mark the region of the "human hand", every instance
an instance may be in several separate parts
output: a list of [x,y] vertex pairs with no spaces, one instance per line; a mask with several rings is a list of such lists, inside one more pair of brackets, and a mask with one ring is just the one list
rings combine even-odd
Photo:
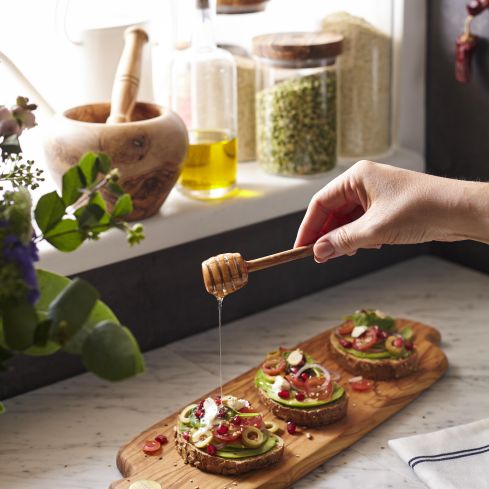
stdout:
[[343,255],[354,255],[359,248],[379,248],[385,244],[408,244],[432,241],[454,241],[468,239],[489,242],[489,184],[454,180],[401,169],[387,165],[361,160],[315,194],[311,201],[299,230],[295,247],[315,243],[314,252],[316,261],[321,262]]

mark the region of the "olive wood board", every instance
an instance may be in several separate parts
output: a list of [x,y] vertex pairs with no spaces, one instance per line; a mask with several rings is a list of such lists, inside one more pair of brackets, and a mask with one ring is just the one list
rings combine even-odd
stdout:
[[[414,340],[419,356],[419,370],[404,378],[393,381],[377,381],[370,392],[354,392],[349,386],[348,381],[352,375],[339,367],[328,355],[327,346],[331,329],[297,345],[327,368],[342,374],[338,383],[346,387],[349,397],[348,412],[346,418],[329,426],[300,430],[292,436],[285,431],[285,421],[278,420],[285,446],[283,459],[274,466],[236,476],[224,476],[205,473],[184,463],[174,448],[173,436],[178,412],[155,424],[121,448],[117,456],[117,466],[125,479],[111,483],[110,489],[128,489],[133,482],[140,480],[151,480],[159,482],[163,489],[189,488],[210,489],[281,489],[286,488],[352,444],[407,405],[443,376],[448,367],[448,362],[444,353],[438,346],[441,339],[440,333],[434,328],[410,320],[396,319],[397,327],[411,326],[414,332]],[[256,409],[264,415],[265,420],[274,418],[260,402],[254,383],[257,366],[222,386],[225,393],[249,400]],[[158,434],[167,435],[169,442],[158,455],[145,455],[141,448],[145,439],[152,439]],[[199,399],[218,394],[218,388],[206,395],[202,395]],[[306,432],[312,435],[311,440],[306,436]]]

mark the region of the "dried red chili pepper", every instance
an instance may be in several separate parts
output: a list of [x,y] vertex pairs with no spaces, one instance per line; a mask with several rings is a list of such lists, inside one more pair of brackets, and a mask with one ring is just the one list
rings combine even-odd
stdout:
[[471,62],[477,42],[477,36],[470,34],[463,33],[457,38],[456,45],[455,79],[462,84],[467,84],[471,78]]
[[489,0],[472,0],[466,5],[466,9],[469,15],[474,16],[478,16],[481,12],[489,7]]

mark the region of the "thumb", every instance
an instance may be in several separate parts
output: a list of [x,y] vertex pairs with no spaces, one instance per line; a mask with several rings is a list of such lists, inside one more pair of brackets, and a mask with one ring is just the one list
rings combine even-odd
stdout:
[[359,248],[370,248],[375,247],[375,240],[370,226],[368,225],[364,215],[356,220],[335,229],[331,231],[317,240],[314,246],[314,253],[316,261],[321,263],[333,258],[345,255],[354,255]]

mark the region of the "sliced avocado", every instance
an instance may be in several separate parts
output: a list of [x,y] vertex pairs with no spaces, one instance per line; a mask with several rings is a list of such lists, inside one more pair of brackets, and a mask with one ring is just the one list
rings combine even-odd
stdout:
[[269,390],[265,392],[268,397],[278,403],[285,406],[296,408],[310,408],[323,406],[333,402],[341,398],[344,394],[344,388],[336,384],[335,383],[333,394],[331,398],[327,400],[317,400],[299,401],[295,399],[283,399],[278,396],[274,393]]
[[363,359],[373,359],[371,360],[380,359],[392,359],[407,358],[413,352],[409,351],[402,355],[401,357],[392,355],[389,351],[377,352],[366,352],[358,351],[354,349],[346,349],[338,345],[338,348],[342,351],[352,356]]
[[393,357],[388,351],[378,352],[371,352],[371,353],[359,351],[352,348],[350,349],[346,349],[340,346],[337,346],[340,350],[350,355],[358,358],[367,359],[388,359]]
[[[239,442],[234,442],[236,443],[227,443],[224,447],[219,450],[224,451],[228,451],[226,452],[232,451],[230,452],[245,450],[253,450]],[[269,437],[269,435],[265,433],[264,432],[265,437],[262,446],[265,444]],[[257,447],[260,448],[262,447]]]
[[271,384],[264,379],[262,374],[262,370],[260,368],[255,377],[255,385],[260,389],[264,391],[267,396],[276,402],[286,406],[298,408],[308,408],[322,406],[335,401],[342,397],[344,393],[344,389],[337,384],[334,384],[333,396],[327,400],[317,400],[299,401],[295,399],[283,399],[271,391]]
[[263,445],[258,448],[254,449],[236,449],[232,451],[222,450],[217,450],[217,456],[224,458],[231,459],[237,459],[257,456],[262,455],[274,448],[278,441],[278,437],[272,434],[268,439]]

